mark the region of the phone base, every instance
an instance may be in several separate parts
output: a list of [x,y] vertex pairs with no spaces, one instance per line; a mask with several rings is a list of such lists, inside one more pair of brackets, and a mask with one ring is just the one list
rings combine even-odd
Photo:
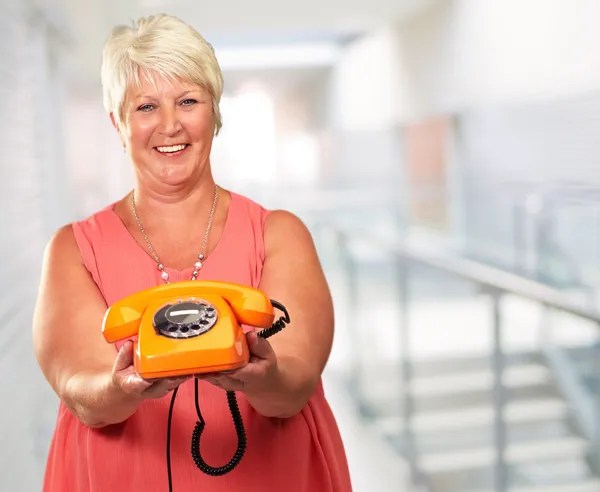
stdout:
[[229,363],[230,364],[225,364],[209,366],[202,366],[194,368],[177,369],[152,372],[138,372],[139,376],[146,380],[159,379],[171,377],[176,377],[216,372],[231,371],[240,368],[246,365],[248,361],[241,361],[235,364]]

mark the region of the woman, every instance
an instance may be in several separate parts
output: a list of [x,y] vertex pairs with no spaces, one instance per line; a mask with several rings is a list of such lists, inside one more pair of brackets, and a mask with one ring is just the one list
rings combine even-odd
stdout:
[[[140,20],[134,28],[117,27],[107,41],[103,54],[102,80],[105,106],[135,169],[135,191],[85,220],[65,226],[56,233],[47,248],[34,323],[34,342],[39,364],[61,402],[43,487],[46,492],[121,491],[166,491],[169,487],[165,454],[170,393],[178,387],[178,397],[173,412],[170,440],[173,491],[282,491],[291,492],[350,491],[351,487],[342,441],[323,392],[321,374],[329,356],[333,334],[332,300],[308,230],[295,216],[283,211],[270,212],[248,199],[218,187],[212,177],[210,159],[212,139],[221,127],[219,107],[223,78],[212,49],[197,32],[174,17],[162,15]],[[251,331],[246,334],[252,358],[247,366],[230,373],[200,376],[199,401],[206,424],[201,451],[206,462],[218,466],[229,461],[236,447],[236,437],[223,389],[236,392],[249,443],[241,463],[225,476],[211,477],[197,470],[190,453],[190,440],[196,420],[193,378],[173,378],[150,382],[134,374],[131,340],[111,347],[102,337],[101,326],[107,307],[128,295],[159,284],[195,278],[228,281],[256,287],[286,306],[293,320],[290,326],[266,341]]]

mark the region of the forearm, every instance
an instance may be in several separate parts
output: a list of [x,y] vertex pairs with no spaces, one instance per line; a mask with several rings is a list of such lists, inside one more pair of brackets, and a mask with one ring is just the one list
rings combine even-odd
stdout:
[[98,373],[79,373],[69,378],[65,385],[60,396],[64,403],[77,417],[84,424],[91,427],[102,427],[123,422],[135,412],[142,400],[139,396],[129,395],[113,384],[111,373],[96,372]]
[[272,377],[260,388],[251,388],[244,392],[250,404],[257,412],[266,417],[289,418],[301,411],[313,394],[321,376],[311,369],[304,361],[292,356],[287,357],[283,356],[278,359],[277,367]]

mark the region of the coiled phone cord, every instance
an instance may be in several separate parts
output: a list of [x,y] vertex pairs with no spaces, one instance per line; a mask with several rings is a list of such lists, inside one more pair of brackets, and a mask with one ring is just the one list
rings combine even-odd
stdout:
[[[231,391],[226,392],[228,404],[232,417],[238,440],[237,448],[233,457],[227,464],[219,467],[213,467],[207,464],[202,457],[200,451],[200,439],[205,427],[205,423],[200,410],[198,394],[198,380],[195,378],[195,403],[198,420],[192,435],[191,450],[192,457],[197,467],[206,474],[212,476],[220,476],[228,473],[238,465],[244,455],[247,443],[245,431],[235,392]],[[290,323],[290,317],[285,307],[276,301],[271,300],[272,305],[284,313],[271,327],[264,329],[258,333],[259,337],[266,339],[282,330],[286,325]],[[172,492],[172,478],[170,452],[171,428],[171,424],[174,404],[178,389],[177,387],[173,392],[169,409],[167,431],[167,466],[168,472],[169,492]]]

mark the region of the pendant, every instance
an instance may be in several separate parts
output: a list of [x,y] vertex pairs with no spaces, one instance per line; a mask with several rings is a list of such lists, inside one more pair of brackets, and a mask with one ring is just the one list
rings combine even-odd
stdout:
[[161,273],[161,279],[168,283],[169,276],[168,272],[164,271],[164,267],[163,265],[159,263],[157,267],[158,269]]
[[199,271],[202,267],[203,266],[202,261],[204,259],[204,255],[199,253],[198,257],[198,261],[194,264],[194,270],[192,276],[192,280],[194,280],[198,277]]

